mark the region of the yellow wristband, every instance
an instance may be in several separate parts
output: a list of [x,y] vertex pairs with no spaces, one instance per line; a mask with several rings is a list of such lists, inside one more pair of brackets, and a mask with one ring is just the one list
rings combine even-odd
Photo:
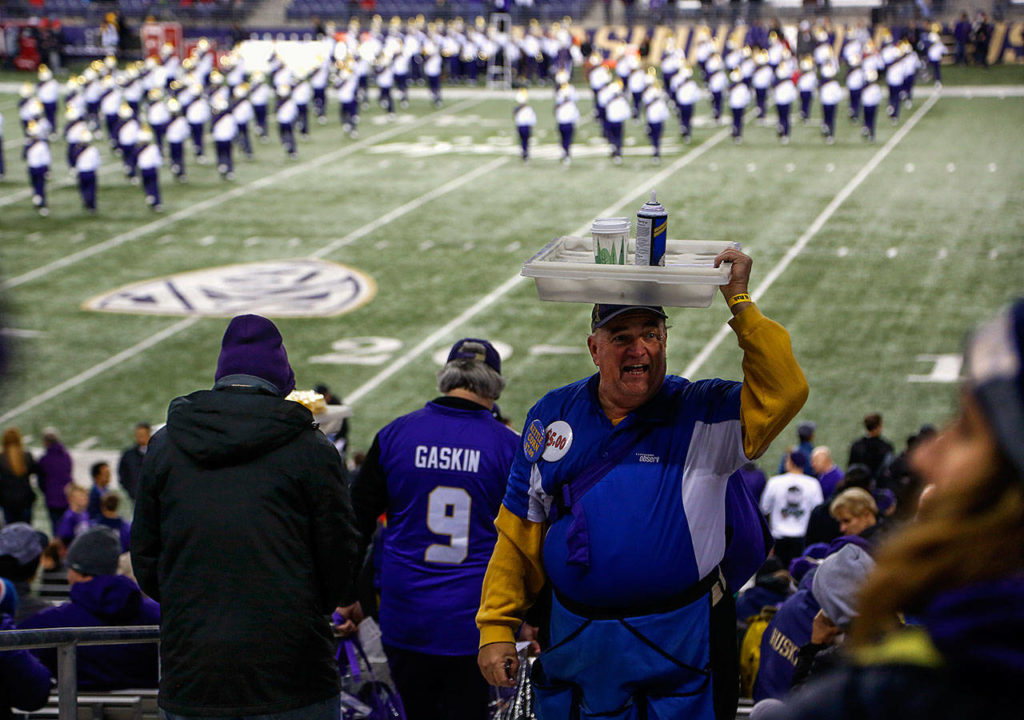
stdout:
[[734,296],[728,300],[728,307],[731,308],[736,305],[743,302],[752,302],[751,297],[746,293],[741,293]]

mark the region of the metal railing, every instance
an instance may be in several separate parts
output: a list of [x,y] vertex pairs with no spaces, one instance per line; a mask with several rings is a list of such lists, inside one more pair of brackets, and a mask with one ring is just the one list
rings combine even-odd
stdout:
[[77,646],[93,645],[138,644],[159,641],[159,626],[145,626],[69,628],[10,630],[0,632],[0,650],[56,648],[57,660],[58,720],[77,720],[78,712],[77,697]]

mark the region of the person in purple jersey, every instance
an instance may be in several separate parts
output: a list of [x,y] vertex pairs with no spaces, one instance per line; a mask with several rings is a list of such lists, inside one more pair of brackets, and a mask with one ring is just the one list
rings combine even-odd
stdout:
[[496,537],[495,521],[518,440],[518,435],[493,417],[492,410],[505,385],[498,352],[485,340],[467,338],[454,343],[444,368],[438,373],[438,388],[443,394],[420,409],[397,419],[378,432],[351,492],[364,552],[379,515],[387,510],[388,524],[383,547],[380,625],[392,674],[410,719],[485,720],[490,690],[476,667],[477,633],[475,619],[484,575]]

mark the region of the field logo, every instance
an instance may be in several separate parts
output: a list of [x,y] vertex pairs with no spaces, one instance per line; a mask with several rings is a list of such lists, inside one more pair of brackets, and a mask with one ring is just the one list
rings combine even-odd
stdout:
[[295,259],[239,264],[201,270],[131,284],[88,300],[83,305],[84,309],[103,312],[184,316],[230,317],[243,313],[254,313],[277,317],[313,317],[334,316],[354,310],[369,301],[376,294],[376,285],[370,277],[350,267],[319,259]]

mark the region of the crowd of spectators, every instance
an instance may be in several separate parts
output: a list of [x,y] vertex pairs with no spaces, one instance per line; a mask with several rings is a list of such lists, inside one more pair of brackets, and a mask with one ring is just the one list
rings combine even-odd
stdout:
[[[909,438],[901,453],[884,435],[883,415],[874,411],[863,418],[864,435],[851,442],[844,469],[837,464],[829,447],[816,444],[814,423],[800,423],[796,442],[782,457],[782,472],[769,478],[751,463],[736,475],[759,502],[775,542],[774,552],[736,597],[738,679],[756,702],[751,716],[760,720],[785,717],[855,718],[878,708],[902,708],[901,718],[934,717],[943,704],[968,711],[980,697],[985,717],[1010,716],[1013,679],[1021,677],[1024,626],[1024,300],[978,331],[968,343],[960,411],[954,422],[941,432],[928,425]],[[109,463],[97,462],[90,469],[94,485],[87,490],[71,481],[71,462],[54,428],[43,432],[44,454],[35,461],[16,428],[5,430],[0,458],[0,492],[6,524],[0,531],[0,605],[3,629],[143,625],[159,623],[161,609],[121,567],[130,535],[114,491]],[[159,670],[155,645],[124,645],[79,650],[78,687],[88,690],[157,687]],[[57,668],[53,649],[0,653],[0,706],[34,707],[44,702]],[[147,463],[141,488],[131,477],[133,464],[148,451],[150,426],[139,424],[134,444],[123,452],[121,484],[152,505],[155,483],[167,458]],[[52,606],[35,595],[32,584],[41,570],[56,565],[67,576],[69,600]],[[145,515],[147,541],[136,548],[147,562],[145,587],[155,596],[166,579],[158,576],[150,549],[159,548],[157,507],[151,505]],[[238,385],[243,375],[222,363],[213,397],[226,391],[245,399],[261,388]],[[42,491],[54,531],[54,541],[32,526],[33,476]],[[213,472],[240,480],[248,471],[244,459],[231,471],[218,459],[209,468],[201,453],[190,461],[189,477]],[[332,597],[353,599],[355,568],[317,601],[326,610]],[[468,356],[500,368],[500,360],[485,341],[468,340]],[[341,487],[340,453],[319,438],[312,438],[320,452],[327,448]],[[368,532],[387,497],[381,494],[360,520]],[[283,368],[272,389],[295,383],[282,348]],[[339,498],[337,523],[350,526],[347,493]],[[448,530],[449,507],[435,516],[433,531]],[[910,681],[923,691],[912,703],[899,691]],[[464,407],[487,421],[498,415],[484,405]],[[63,511],[50,483],[61,484],[67,505]],[[188,538],[197,525],[187,517],[179,530]],[[428,468],[426,456],[417,445],[415,467]],[[240,568],[250,561],[240,547],[234,564]],[[382,463],[380,448],[374,447],[371,466]],[[276,461],[265,466],[269,477],[278,471]],[[309,428],[296,417],[295,432]],[[181,578],[192,582],[192,564]],[[462,409],[465,399],[446,401]],[[370,475],[354,482],[364,489]]]

